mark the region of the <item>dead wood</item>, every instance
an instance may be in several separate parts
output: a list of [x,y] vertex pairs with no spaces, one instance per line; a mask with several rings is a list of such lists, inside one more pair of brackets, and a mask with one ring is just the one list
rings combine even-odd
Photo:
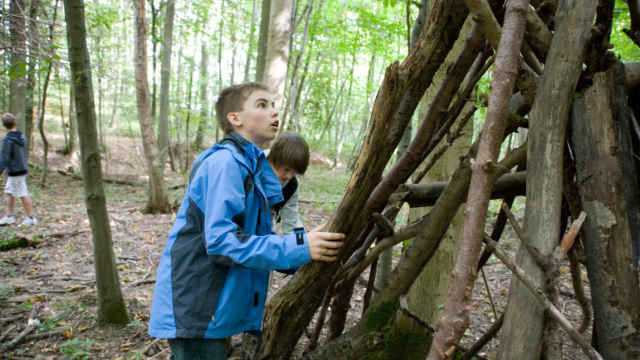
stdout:
[[[121,185],[138,186],[146,186],[146,183],[141,183],[125,180],[106,178],[102,178],[103,182],[108,183]],[[62,169],[58,169],[58,173],[65,176],[69,176],[77,180],[83,180],[82,176],[74,173],[68,172]]]
[[[400,199],[408,203],[410,207],[414,207],[433,206],[448,184],[445,180],[440,182],[434,182],[423,184],[406,184],[399,187],[397,191],[389,200]],[[507,173],[497,179],[491,196],[493,199],[513,196],[526,195],[526,172],[522,171],[521,172]]]
[[501,328],[504,320],[504,312],[481,337],[474,343],[464,355],[460,360],[472,360],[475,356],[477,352],[484,347],[487,343],[493,339]]
[[35,329],[37,328],[40,322],[37,318],[38,313],[43,306],[42,302],[34,304],[30,315],[28,319],[26,327],[12,340],[4,344],[0,344],[0,352],[4,352],[12,349],[23,340],[29,334]]
[[602,356],[592,347],[589,343],[571,324],[566,318],[544,294],[544,293],[527,274],[508,257],[496,242],[492,240],[489,236],[485,235],[483,238],[487,245],[493,248],[494,253],[512,272],[541,304],[551,316],[567,333],[572,340],[581,347],[584,353],[592,360],[603,360]]
[[460,340],[468,326],[468,304],[471,300],[471,290],[477,274],[476,267],[482,250],[481,241],[483,235],[488,204],[494,183],[498,176],[495,170],[495,166],[506,127],[510,100],[514,89],[519,67],[519,54],[526,24],[525,17],[528,6],[528,0],[513,0],[508,3],[503,30],[497,52],[491,85],[488,110],[479,143],[478,153],[472,165],[472,172],[466,204],[462,234],[453,272],[453,279],[450,286],[442,315],[429,352],[428,360],[444,359],[448,350]]

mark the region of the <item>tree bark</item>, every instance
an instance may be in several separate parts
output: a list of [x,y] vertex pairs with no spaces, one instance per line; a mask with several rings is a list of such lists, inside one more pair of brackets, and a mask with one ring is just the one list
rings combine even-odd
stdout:
[[[424,91],[428,86],[433,75],[453,44],[468,12],[461,2],[439,0],[434,3],[432,15],[434,20],[427,22],[414,52],[405,59],[402,64],[394,63],[387,69],[383,83],[378,93],[371,117],[369,131],[364,143],[346,192],[334,216],[326,227],[328,231],[346,232],[347,239],[341,251],[341,258],[348,257],[359,245],[357,236],[370,216],[362,210],[372,190],[379,180],[383,171]],[[286,286],[273,296],[267,305],[264,324],[264,335],[260,358],[280,359],[288,357],[305,327],[311,318],[331,281],[331,275],[339,268],[337,263],[322,264],[313,262],[296,273]]]
[[89,55],[87,47],[84,9],[83,0],[65,0],[64,4],[72,79],[72,83],[75,88],[76,104],[76,114],[78,119],[82,160],[82,168],[85,190],[85,202],[90,223],[94,250],[94,262],[96,274],[96,283],[98,295],[98,322],[105,323],[126,324],[128,320],[124,301],[121,293],[115,261],[110,228],[102,179],[101,157],[97,143],[96,118],[91,79],[91,69]]
[[40,0],[32,0],[29,9],[29,32],[28,30],[29,44],[28,69],[26,86],[25,111],[25,128],[24,135],[27,140],[25,145],[27,158],[32,147],[34,120],[35,115],[37,112],[33,102],[36,95],[36,85],[38,61],[42,60],[40,45],[40,35],[38,25],[38,11],[41,5]]
[[283,98],[288,66],[291,19],[292,4],[292,0],[272,0],[271,4],[268,45],[266,56],[264,80],[265,84],[271,88],[275,96],[277,107],[281,106]]
[[491,84],[488,110],[479,145],[478,153],[472,168],[472,174],[467,199],[461,238],[455,264],[451,286],[448,293],[442,316],[427,360],[444,359],[450,348],[458,342],[468,327],[468,312],[473,286],[477,273],[476,267],[482,250],[482,241],[488,204],[496,176],[493,168],[497,160],[506,127],[510,101],[519,69],[519,55],[526,24],[525,17],[529,4],[527,0],[513,0],[508,3],[505,18],[504,27],[497,52]]
[[201,54],[200,77],[199,81],[200,87],[200,113],[195,140],[193,146],[193,147],[198,153],[202,147],[204,130],[207,122],[208,116],[207,112],[209,107],[207,99],[207,86],[209,82],[207,71],[208,64],[207,41],[203,38],[201,46]]
[[255,81],[260,82],[265,82],[265,73],[266,63],[270,24],[271,0],[262,0],[260,28],[258,42],[258,53],[256,63],[256,70]]
[[252,10],[251,23],[248,43],[247,48],[246,60],[244,72],[244,83],[251,81],[249,76],[251,65],[252,55],[252,50],[254,41],[255,33],[255,21],[257,9],[257,0],[252,0]]
[[147,78],[147,68],[145,16],[145,0],[133,0],[136,36],[135,43],[135,62],[136,92],[138,116],[141,130],[141,137],[149,178],[148,185],[148,197],[145,211],[152,213],[167,213],[170,209],[168,201],[163,177],[164,163],[160,163],[160,157],[156,143],[156,139],[153,125],[150,113],[150,98]]
[[26,13],[24,0],[11,0],[10,5],[10,15],[9,22],[11,45],[10,68],[9,72],[10,94],[10,102],[9,111],[16,117],[16,128],[23,133],[25,132],[25,105],[27,80],[26,63]]
[[[562,168],[566,126],[568,119],[571,100],[581,69],[584,51],[595,13],[596,0],[585,1],[561,0],[558,5],[555,22],[556,28],[545,66],[545,70],[530,115],[528,160],[527,197],[526,201],[525,228],[526,236],[543,256],[550,254],[559,241],[560,213],[562,190]],[[512,281],[502,333],[498,359],[511,359],[515,356],[522,360],[538,360],[540,356],[544,319],[542,307],[528,294],[528,290],[518,281]],[[542,272],[527,252],[521,248],[516,261],[539,284],[543,278]]]
[[[55,54],[54,52],[55,32],[54,34],[57,17],[58,0],[55,0],[52,18],[49,28],[49,47],[51,51],[50,57],[48,63],[47,73],[46,73],[42,92],[42,96],[40,110],[38,118],[38,126],[43,145],[43,171],[41,181],[41,186],[45,187],[48,170],[48,157],[49,143],[47,139],[44,127],[44,121],[46,110],[46,104],[48,89],[53,68],[53,63]],[[33,2],[37,4],[38,0]]]
[[166,12],[164,22],[164,34],[162,54],[161,73],[161,83],[160,106],[158,129],[158,143],[160,155],[159,163],[164,165],[169,149],[169,111],[170,105],[169,98],[169,94],[171,75],[171,63],[173,31],[175,12],[175,0],[167,0]]
[[619,63],[607,71],[595,75],[593,85],[574,101],[572,116],[572,142],[575,150],[577,183],[583,208],[587,213],[583,236],[594,314],[594,341],[604,358],[614,360],[628,360],[637,358],[640,353],[640,289],[635,271],[632,266],[632,239],[638,227],[638,207],[640,203],[637,175],[631,148],[630,123],[632,115],[627,104],[623,71]]

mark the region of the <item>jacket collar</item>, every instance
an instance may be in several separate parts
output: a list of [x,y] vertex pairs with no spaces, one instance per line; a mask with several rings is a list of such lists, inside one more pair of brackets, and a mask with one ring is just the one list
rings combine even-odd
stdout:
[[226,136],[225,140],[221,141],[219,145],[231,150],[234,158],[248,168],[253,175],[257,175],[260,179],[262,184],[262,189],[267,200],[269,208],[284,200],[282,193],[282,187],[277,177],[268,162],[265,154],[260,148],[237,133],[232,131]]

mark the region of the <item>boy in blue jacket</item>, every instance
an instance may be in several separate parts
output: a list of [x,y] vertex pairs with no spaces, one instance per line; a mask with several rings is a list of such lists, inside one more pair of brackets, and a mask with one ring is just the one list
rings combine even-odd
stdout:
[[16,222],[15,213],[15,199],[18,198],[22,201],[27,217],[25,217],[20,225],[25,226],[30,226],[36,224],[37,220],[33,213],[33,209],[27,186],[26,179],[28,171],[28,167],[26,157],[26,140],[24,135],[20,131],[16,130],[16,119],[14,115],[10,113],[6,113],[2,115],[2,122],[8,132],[2,141],[2,149],[0,155],[0,175],[6,170],[8,175],[5,191],[8,198],[8,204],[6,213],[0,220],[0,226],[9,225]]
[[216,104],[216,119],[227,137],[199,155],[192,167],[189,184],[159,264],[151,312],[149,334],[155,337],[169,339],[173,359],[226,359],[226,338],[235,334],[260,330],[270,269],[296,269],[312,260],[335,261],[344,234],[313,231],[308,234],[301,231],[282,237],[274,234],[270,208],[283,200],[281,185],[260,148],[275,137],[279,123],[272,94],[266,86],[258,83],[249,83],[229,87],[222,91]]

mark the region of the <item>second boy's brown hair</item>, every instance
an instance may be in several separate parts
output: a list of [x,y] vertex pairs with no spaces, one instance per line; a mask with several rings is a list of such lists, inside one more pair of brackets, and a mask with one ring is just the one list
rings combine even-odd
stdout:
[[281,167],[286,166],[291,168],[299,174],[304,174],[308,166],[310,157],[309,146],[302,136],[294,132],[286,131],[276,138],[271,147],[268,157],[269,162],[275,167]]
[[16,125],[16,119],[14,115],[10,113],[6,113],[2,115],[2,122],[5,128],[9,130],[13,129]]
[[219,96],[215,106],[216,112],[216,118],[219,126],[225,134],[232,132],[233,128],[227,119],[227,113],[242,111],[244,103],[254,91],[261,90],[270,91],[270,89],[264,84],[256,82],[243,83],[245,84],[234,85],[223,89]]

